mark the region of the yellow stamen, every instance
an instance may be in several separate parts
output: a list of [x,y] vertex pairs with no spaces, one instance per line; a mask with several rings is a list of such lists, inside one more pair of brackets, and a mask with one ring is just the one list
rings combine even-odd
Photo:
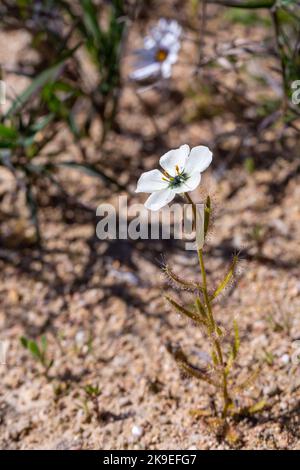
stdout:
[[163,177],[162,180],[168,182],[169,180],[168,179]]
[[180,170],[178,165],[176,165],[176,170],[177,174],[180,174]]
[[168,55],[168,52],[164,49],[160,49],[156,52],[156,56],[155,57],[157,62],[161,62],[165,61]]

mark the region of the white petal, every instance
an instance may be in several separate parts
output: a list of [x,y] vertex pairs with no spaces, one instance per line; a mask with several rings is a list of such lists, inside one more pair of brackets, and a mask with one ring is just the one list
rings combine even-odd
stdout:
[[184,170],[187,158],[189,154],[190,150],[189,146],[185,144],[180,147],[181,148],[171,150],[165,154],[160,158],[160,164],[163,169],[171,176],[176,176],[177,173],[176,168],[178,165],[180,173]]
[[144,173],[141,175],[137,183],[137,187],[135,192],[149,192],[158,191],[167,188],[169,183],[163,179],[165,177],[164,176],[159,170],[155,169]]
[[155,76],[159,75],[160,71],[160,64],[154,63],[147,65],[134,71],[130,74],[130,78],[134,80],[142,80]]
[[166,29],[168,25],[168,23],[166,19],[164,18],[160,18],[162,19],[159,19],[158,23],[158,27],[161,29]]
[[167,188],[153,193],[146,201],[145,203],[145,207],[150,210],[155,211],[159,210],[170,202],[172,201],[175,196],[175,191],[171,189]]
[[150,49],[156,46],[156,41],[150,36],[146,36],[144,39],[144,45],[145,49]]
[[180,185],[181,186],[176,188],[176,193],[181,193],[188,192],[192,191],[197,188],[197,187],[200,183],[201,179],[201,173],[195,172],[197,173],[193,173],[187,180]]
[[178,58],[178,54],[174,52],[173,52],[169,54],[165,62],[166,63],[173,65],[173,64],[177,62]]
[[166,61],[161,64],[161,71],[162,77],[166,79],[171,77],[172,67],[171,63],[170,63]]
[[131,53],[136,56],[137,56],[137,62],[142,61],[140,62],[148,63],[153,62],[153,58],[155,53],[152,51],[156,50],[156,48],[152,48],[148,49],[144,48],[138,48],[140,49],[136,49]]
[[197,146],[192,149],[186,163],[185,172],[190,175],[196,172],[202,172],[207,169],[210,164],[212,160],[212,153],[207,147],[203,146]]
[[156,46],[160,42],[164,34],[164,30],[158,27],[153,27],[150,32],[150,34],[152,38],[155,42]]
[[171,31],[178,39],[180,36],[182,31],[182,27],[177,23],[178,22],[174,20],[169,23],[169,31]]
[[165,48],[168,49],[172,47],[176,47],[179,48],[180,46],[180,44],[176,36],[174,36],[174,34],[170,32],[166,32],[163,37],[162,37],[160,42],[160,46]]

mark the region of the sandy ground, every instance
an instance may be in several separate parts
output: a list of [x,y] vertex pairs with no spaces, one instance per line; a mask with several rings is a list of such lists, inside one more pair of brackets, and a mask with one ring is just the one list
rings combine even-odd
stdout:
[[[73,198],[90,207],[90,212],[77,204],[69,205],[54,193],[40,193],[43,249],[32,247],[32,230],[22,195],[16,196],[14,182],[8,172],[1,170],[0,324],[2,341],[8,341],[6,364],[0,365],[0,447],[4,449],[226,449],[231,445],[217,439],[204,416],[194,410],[210,410],[212,401],[219,402],[211,387],[181,375],[166,347],[168,341],[177,344],[197,363],[199,351],[207,351],[207,342],[200,331],[171,310],[164,300],[163,292],[189,300],[190,294],[177,292],[166,280],[161,270],[162,254],[177,272],[194,279],[200,276],[195,253],[186,251],[181,241],[99,241],[95,235],[96,222],[95,209],[103,200],[117,204],[117,194],[97,180],[73,171],[61,171],[60,180]],[[259,109],[234,100],[230,92],[206,97],[198,92],[208,82],[204,79],[192,88],[192,69],[178,65],[170,91],[145,91],[142,105],[134,90],[128,86],[123,92],[118,120],[122,132],[111,134],[104,149],[97,148],[97,141],[86,144],[92,160],[101,156],[104,165],[133,190],[137,178],[144,169],[154,168],[160,155],[168,148],[187,142],[191,145],[208,144],[215,152],[213,164],[203,177],[202,189],[195,192],[194,199],[200,202],[208,192],[212,195],[214,210],[212,225],[205,253],[210,289],[215,287],[230,263],[232,253],[242,251],[235,283],[213,304],[219,325],[229,332],[235,317],[240,327],[241,348],[235,376],[240,380],[258,365],[260,374],[249,390],[236,398],[241,407],[266,399],[267,408],[254,417],[237,420],[234,425],[240,436],[235,446],[245,449],[300,449],[299,421],[300,391],[300,368],[294,360],[300,337],[300,288],[299,273],[300,251],[300,180],[296,133],[287,129],[283,135],[280,129],[259,130],[251,119]],[[39,339],[45,334],[49,344],[49,355],[54,361],[47,380],[41,367],[20,344],[20,336]],[[99,386],[98,398],[92,400],[85,391],[86,385]],[[246,171],[244,161],[253,156],[256,167],[255,172]],[[228,72],[223,79],[234,88],[233,76]],[[132,202],[144,202],[144,195],[131,197]],[[192,45],[186,44],[186,57],[193,53]],[[261,33],[254,28],[251,37],[259,39]],[[69,136],[62,132],[60,139],[68,142]],[[253,95],[255,87],[247,89],[248,97]],[[226,36],[226,24],[219,33]],[[69,144],[69,153],[77,151]],[[158,139],[157,126],[162,134]]]

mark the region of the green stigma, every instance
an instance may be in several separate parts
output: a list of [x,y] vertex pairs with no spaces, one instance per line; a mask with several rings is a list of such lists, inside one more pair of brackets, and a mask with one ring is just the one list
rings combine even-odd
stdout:
[[184,173],[180,173],[182,174],[179,174],[174,177],[170,178],[169,187],[170,189],[174,189],[180,187],[182,183],[184,183],[188,178],[188,176]]

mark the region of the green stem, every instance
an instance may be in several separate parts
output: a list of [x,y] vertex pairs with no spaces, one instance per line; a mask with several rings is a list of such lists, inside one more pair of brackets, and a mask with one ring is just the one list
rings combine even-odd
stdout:
[[210,302],[207,289],[207,282],[206,273],[203,256],[203,250],[199,248],[198,252],[198,256],[201,273],[202,274],[203,292],[205,303],[207,307],[209,321],[211,326],[212,332],[215,332],[216,328],[216,326],[215,321],[213,316]]
[[[228,388],[227,375],[223,358],[222,350],[216,327],[216,323],[213,314],[210,299],[208,294],[207,283],[207,279],[203,255],[203,250],[201,247],[198,251],[198,256],[199,262],[202,278],[202,290],[207,311],[209,323],[209,334],[213,342],[215,349],[217,353],[218,364],[222,367],[223,383],[223,398],[224,404],[222,414],[222,418],[225,419],[227,415],[228,410],[231,400],[228,393]],[[192,206],[193,213],[195,226],[196,226],[196,221],[197,211],[196,206],[189,194],[185,193],[186,198]]]

